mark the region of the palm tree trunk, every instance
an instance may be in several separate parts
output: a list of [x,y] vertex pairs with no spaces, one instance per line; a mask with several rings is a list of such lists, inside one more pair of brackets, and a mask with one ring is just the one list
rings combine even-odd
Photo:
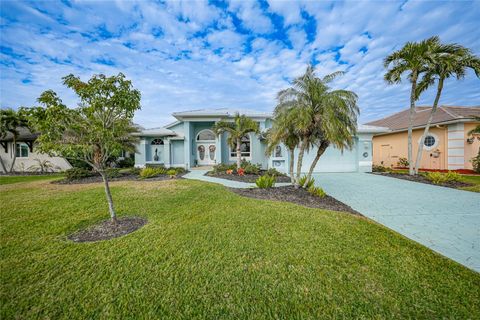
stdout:
[[16,149],[17,151],[16,144],[16,138],[14,134],[13,136],[13,148],[12,146],[13,158],[12,163],[10,169],[10,171],[8,172],[12,173],[13,171],[16,160]]
[[237,138],[236,152],[237,158],[237,168],[238,170],[241,166],[241,145],[240,147],[241,142],[241,138]]
[[436,112],[443,88],[443,85],[444,79],[440,77],[439,82],[437,88],[437,92],[428,121],[418,145],[418,150],[415,163],[415,174],[418,174],[421,160],[422,159],[423,151],[424,140],[428,134],[431,123]]
[[412,81],[410,101],[409,125],[408,128],[408,151],[409,171],[409,175],[414,175],[413,163],[412,144],[413,127],[414,121],[414,117],[416,112],[415,109],[416,92],[417,80],[417,73],[415,70],[412,75]]
[[302,165],[303,159],[304,154],[307,143],[307,138],[305,137],[301,143],[300,146],[297,164],[297,170],[296,175],[295,188],[299,188],[299,183],[301,172]]
[[310,167],[307,177],[306,182],[310,181],[313,171],[317,164],[320,158],[328,147],[329,145],[330,144],[326,141],[322,141],[318,149],[315,157]]
[[117,223],[117,219],[116,214],[114,207],[113,201],[110,190],[108,179],[108,178],[103,170],[100,173],[104,182],[104,186],[106,195],[106,198],[108,203],[110,216],[111,216],[111,220],[113,223]]
[[291,184],[293,185],[295,184],[294,167],[294,152],[295,148],[291,149],[289,149],[289,168],[289,172],[291,180]]

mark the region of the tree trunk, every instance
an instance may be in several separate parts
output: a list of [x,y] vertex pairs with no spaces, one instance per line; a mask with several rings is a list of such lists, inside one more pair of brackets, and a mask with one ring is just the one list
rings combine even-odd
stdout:
[[415,174],[418,174],[421,160],[422,159],[424,142],[425,139],[428,134],[431,123],[436,112],[441,94],[443,89],[443,85],[444,79],[440,77],[439,82],[437,88],[437,92],[428,121],[425,128],[421,138],[419,142],[417,155],[415,163]]
[[318,149],[315,157],[311,165],[306,179],[307,183],[310,181],[313,171],[320,158],[328,147],[330,142],[324,141],[323,140]]
[[112,222],[115,223],[117,222],[116,212],[115,211],[113,202],[110,190],[108,179],[108,178],[103,170],[100,173],[104,182],[106,197],[108,204],[109,208],[109,212],[111,217]]
[[301,172],[302,165],[303,159],[304,154],[307,143],[307,138],[304,138],[300,145],[299,153],[297,163],[297,169],[295,183],[295,188],[299,188],[299,183]]
[[409,125],[408,128],[408,151],[409,171],[409,175],[414,175],[413,162],[412,145],[412,141],[413,127],[415,112],[416,114],[415,107],[417,79],[417,73],[415,70],[412,75],[412,81],[410,101]]
[[16,144],[16,138],[14,134],[13,137],[13,143],[12,141],[13,145],[12,150],[13,154],[13,158],[10,170],[10,173],[14,172],[13,171],[16,160],[16,149],[17,151]]
[[2,167],[4,173],[6,174],[7,172],[7,170],[2,158],[0,156],[0,163]]
[[294,152],[295,148],[291,149],[289,149],[290,157],[289,168],[289,172],[291,180],[291,184],[293,185],[295,184],[294,167]]
[[236,152],[237,158],[237,168],[238,170],[241,166],[241,138],[237,138]]

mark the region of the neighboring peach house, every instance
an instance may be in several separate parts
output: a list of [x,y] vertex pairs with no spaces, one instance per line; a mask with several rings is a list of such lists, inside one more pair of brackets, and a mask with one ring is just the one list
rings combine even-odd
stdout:
[[[423,154],[420,169],[452,170],[472,169],[471,159],[478,154],[480,146],[480,137],[473,138],[468,136],[468,132],[480,123],[474,117],[480,117],[480,106],[470,107],[446,106],[439,106],[434,117],[428,134],[424,141]],[[409,108],[382,119],[366,123],[369,125],[389,128],[390,132],[376,134],[373,138],[373,164],[389,167],[398,167],[399,158],[407,158],[408,142],[407,134],[409,119]],[[413,159],[415,159],[422,134],[431,112],[431,107],[416,107],[413,135]]]

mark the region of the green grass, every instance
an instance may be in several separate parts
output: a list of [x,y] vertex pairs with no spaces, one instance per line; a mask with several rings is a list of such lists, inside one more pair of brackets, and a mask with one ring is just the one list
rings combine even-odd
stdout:
[[307,208],[291,204],[243,198],[218,185],[186,180],[159,182],[146,181],[112,183],[113,196],[120,214],[146,217],[149,223],[141,229],[124,237],[97,243],[73,243],[66,240],[67,234],[108,217],[102,184],[74,185],[51,185],[46,180],[0,186],[1,221],[0,318],[47,319],[143,319],[150,318],[173,319],[242,319],[415,318],[432,319],[447,318],[468,319],[480,315],[480,275],[367,219],[342,213]]
[[43,180],[62,177],[64,175],[60,174],[50,174],[48,175],[29,175],[21,176],[23,175],[6,176],[0,175],[0,185],[4,185],[9,184],[23,182],[29,182]]

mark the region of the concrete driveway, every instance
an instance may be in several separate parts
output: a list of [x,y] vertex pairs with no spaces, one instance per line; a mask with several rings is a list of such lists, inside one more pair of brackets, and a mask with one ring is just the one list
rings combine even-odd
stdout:
[[480,194],[471,192],[413,182],[371,174],[361,173],[320,173],[314,175],[317,185],[321,186],[329,194],[370,218],[430,248],[435,251],[480,273]]

